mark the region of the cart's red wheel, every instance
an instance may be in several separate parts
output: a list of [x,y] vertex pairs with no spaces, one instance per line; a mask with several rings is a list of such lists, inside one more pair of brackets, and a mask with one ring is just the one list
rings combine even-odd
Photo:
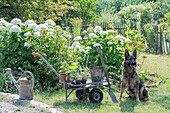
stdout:
[[86,100],[88,98],[89,94],[89,89],[83,89],[79,90],[76,90],[76,97],[81,100]]
[[100,103],[103,99],[103,94],[101,90],[99,89],[94,89],[90,92],[89,97],[90,102],[95,103]]

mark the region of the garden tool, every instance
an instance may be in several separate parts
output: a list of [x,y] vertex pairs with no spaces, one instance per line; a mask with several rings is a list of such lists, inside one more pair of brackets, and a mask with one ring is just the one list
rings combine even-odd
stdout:
[[[33,74],[29,71],[25,71],[23,75],[18,79],[18,81],[16,81],[12,75],[11,71],[12,72],[13,71],[9,68],[6,68],[5,70],[10,77],[11,77],[11,79],[14,83],[14,84],[17,88],[19,92],[19,99],[22,100],[32,100],[33,98],[33,92],[34,82],[34,78]],[[23,79],[24,74],[25,75],[28,74],[32,76],[32,80],[31,78],[30,80],[24,77]],[[18,85],[18,83],[19,81],[20,85]]]
[[116,97],[113,92],[112,90],[111,92],[111,88],[109,80],[107,71],[105,65],[102,55],[101,51],[101,47],[100,46],[96,46],[96,50],[97,50],[100,57],[103,68],[106,76],[106,78],[108,82],[109,90],[109,94],[111,98],[114,103],[118,103],[118,101]]

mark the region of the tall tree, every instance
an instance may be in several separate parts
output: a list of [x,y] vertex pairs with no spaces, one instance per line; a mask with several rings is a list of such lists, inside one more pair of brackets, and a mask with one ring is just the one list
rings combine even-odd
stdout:
[[26,19],[31,19],[38,22],[39,23],[44,22],[44,20],[49,19],[51,19],[55,21],[60,21],[62,16],[69,10],[67,9],[72,9],[71,4],[73,3],[72,1],[64,0],[0,0],[0,12],[1,18],[4,17],[8,18],[8,20],[11,20],[13,18],[19,18],[23,21],[28,20]]

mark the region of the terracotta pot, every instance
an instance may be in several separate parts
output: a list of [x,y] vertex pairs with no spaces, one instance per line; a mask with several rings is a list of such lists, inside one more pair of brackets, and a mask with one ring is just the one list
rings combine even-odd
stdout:
[[[69,82],[70,76],[70,74],[60,74],[60,76],[66,81],[64,82]],[[61,78],[60,81],[62,81]]]

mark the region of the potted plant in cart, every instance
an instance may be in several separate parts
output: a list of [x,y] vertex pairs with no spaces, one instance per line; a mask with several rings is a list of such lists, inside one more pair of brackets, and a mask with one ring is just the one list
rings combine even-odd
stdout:
[[[60,71],[60,76],[66,81],[64,82],[69,82],[70,76],[70,74],[68,70],[69,64],[67,61],[63,61],[65,62],[61,62],[60,70],[59,73]],[[60,81],[62,81],[61,78]]]

